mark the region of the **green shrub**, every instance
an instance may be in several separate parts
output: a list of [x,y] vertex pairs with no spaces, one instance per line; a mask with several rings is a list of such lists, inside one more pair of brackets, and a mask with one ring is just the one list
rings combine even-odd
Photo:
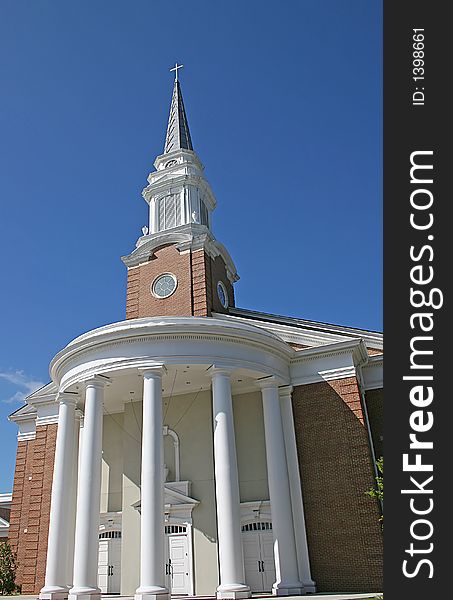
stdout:
[[0,539],[0,594],[5,595],[9,595],[15,592],[17,588],[15,583],[16,569],[17,567],[16,562],[16,558],[7,539]]
[[[366,492],[368,496],[374,499],[378,499],[380,502],[382,510],[383,512],[384,492],[384,460],[381,456],[376,462],[377,468],[380,475],[375,478],[376,482],[376,487],[371,489]],[[382,513],[380,520],[382,528],[384,523],[384,517]]]

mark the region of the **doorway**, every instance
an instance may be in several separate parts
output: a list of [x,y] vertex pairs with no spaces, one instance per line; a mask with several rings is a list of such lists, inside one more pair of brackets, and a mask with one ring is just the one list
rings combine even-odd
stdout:
[[120,594],[121,572],[121,531],[114,531],[104,531],[99,534],[99,548],[98,571],[98,584],[103,594]]
[[189,548],[189,541],[187,524],[165,525],[165,570],[166,586],[172,595],[189,595],[191,592],[191,564]]
[[271,522],[268,521],[264,522],[253,522],[242,525],[242,536],[245,574],[246,584],[249,585],[252,592],[270,592],[276,579],[274,555],[274,542]]

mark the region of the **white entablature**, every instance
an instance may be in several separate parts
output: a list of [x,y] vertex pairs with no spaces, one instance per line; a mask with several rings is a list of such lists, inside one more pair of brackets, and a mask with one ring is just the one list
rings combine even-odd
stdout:
[[233,370],[240,369],[254,375],[256,379],[272,375],[277,377],[283,385],[289,381],[289,364],[294,351],[275,335],[253,326],[200,317],[156,317],[129,320],[101,327],[76,338],[54,357],[50,366],[51,375],[61,392],[95,375],[115,375],[160,364],[169,367],[173,365],[204,365],[206,371],[212,364]]

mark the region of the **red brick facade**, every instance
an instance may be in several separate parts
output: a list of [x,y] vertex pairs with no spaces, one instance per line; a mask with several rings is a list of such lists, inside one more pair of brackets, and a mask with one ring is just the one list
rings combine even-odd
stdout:
[[33,594],[38,593],[44,584],[50,509],[51,492],[57,428],[57,424],[36,427],[36,439],[18,442],[10,522],[9,537],[12,548],[16,552],[18,566],[16,582],[21,588],[22,594]]
[[[228,292],[230,306],[234,306],[234,296],[233,287],[227,278],[225,266],[221,257],[212,258],[202,249],[195,251],[186,251],[181,254],[174,244],[157,249],[149,262],[128,269],[126,312],[126,319],[157,316],[210,316],[212,311],[221,312],[226,312],[218,299],[216,290],[217,282],[222,281]],[[157,298],[151,293],[151,287],[157,276],[169,272],[176,276],[178,282],[176,290],[172,295],[165,299]]]
[[384,392],[382,388],[376,389],[367,391],[365,395],[368,413],[376,457],[378,458],[383,455],[383,430],[384,408]]
[[382,536],[379,523],[379,505],[364,493],[373,485],[374,477],[367,432],[365,427],[359,390],[356,377],[295,387],[293,394],[293,406],[305,510],[308,544],[313,577],[316,582],[319,591],[377,591],[382,589]]

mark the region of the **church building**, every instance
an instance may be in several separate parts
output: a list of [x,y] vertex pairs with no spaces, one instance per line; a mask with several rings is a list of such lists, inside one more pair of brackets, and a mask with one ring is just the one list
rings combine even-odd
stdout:
[[284,596],[309,594],[318,591],[379,591],[382,587],[382,539],[379,504],[365,494],[374,484],[376,458],[382,455],[383,341],[380,333],[236,307],[234,287],[239,277],[227,248],[211,233],[216,200],[193,145],[176,66],[176,74],[163,153],[157,157],[142,196],[149,207],[149,222],[131,253],[121,258],[127,270],[126,319],[83,333],[55,355],[50,364],[51,382],[28,397],[25,404],[9,417],[18,427],[18,443],[9,531],[10,542],[17,555],[17,581],[23,594],[38,594],[42,600],[99,600],[102,594],[119,594],[141,600],[168,600],[171,595],[245,599],[256,593]]

